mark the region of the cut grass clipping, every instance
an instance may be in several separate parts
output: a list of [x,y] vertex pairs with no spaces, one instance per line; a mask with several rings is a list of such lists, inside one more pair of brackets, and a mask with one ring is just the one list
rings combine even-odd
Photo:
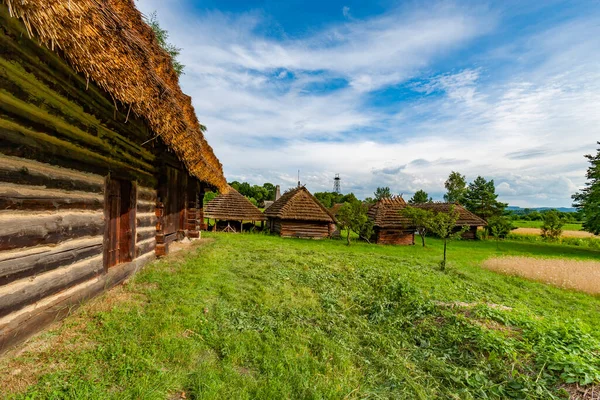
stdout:
[[72,316],[29,341],[26,346],[0,360],[0,398],[34,399],[53,398],[229,399],[329,399],[360,398],[447,399],[520,398],[543,399],[566,398],[580,389],[590,391],[600,379],[600,298],[482,269],[481,262],[493,256],[534,254],[541,257],[598,258],[597,250],[538,243],[503,242],[497,251],[495,242],[452,242],[447,272],[438,269],[442,248],[440,240],[428,239],[428,246],[378,246],[356,243],[347,248],[342,241],[309,241],[248,234],[206,234],[216,240],[199,244],[189,252],[181,252],[149,265],[125,285],[81,306]]
[[508,257],[496,257],[486,260],[483,264],[484,267],[490,270],[507,274],[514,275],[547,283],[563,288],[577,290],[592,294],[600,294],[600,262],[596,261],[588,261],[565,259],[544,259],[528,257],[510,256]]

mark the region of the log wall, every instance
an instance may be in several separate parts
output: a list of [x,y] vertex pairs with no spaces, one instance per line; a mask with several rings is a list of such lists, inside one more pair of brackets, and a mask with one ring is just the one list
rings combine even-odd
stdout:
[[[0,4],[0,165],[0,354],[9,345],[23,339],[58,316],[63,316],[72,305],[113,285],[155,257],[157,234],[162,222],[156,210],[158,181],[168,167],[177,171],[178,182],[193,182],[200,188],[198,181],[188,176],[185,168],[148,129],[144,121],[129,113],[126,106],[115,102],[111,96],[77,73],[57,55],[31,39],[20,22],[10,17],[6,5]],[[108,267],[107,259],[108,207],[106,184],[110,179],[131,182],[132,219],[126,225],[132,245],[127,262]],[[201,207],[193,202],[173,211],[180,214],[188,229],[196,231],[198,215],[202,218]],[[182,203],[187,193],[167,193],[167,197]],[[175,191],[182,190],[168,181],[166,186]],[[168,236],[163,243],[173,240],[176,236]],[[187,217],[186,206],[193,210]],[[187,229],[178,221],[177,228]]]
[[380,244],[403,245],[414,245],[414,232],[397,229],[393,229],[377,228],[376,226],[374,235],[375,237],[375,243]]
[[331,234],[330,229],[330,225],[328,222],[316,221],[290,220],[283,220],[276,218],[269,218],[268,225],[271,230],[271,232],[279,235],[285,237],[310,238],[315,238],[317,239],[330,237]]

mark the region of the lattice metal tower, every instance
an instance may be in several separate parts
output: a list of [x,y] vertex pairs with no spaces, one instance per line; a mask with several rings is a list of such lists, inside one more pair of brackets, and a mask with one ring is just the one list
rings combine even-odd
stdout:
[[333,192],[338,193],[338,194],[341,193],[341,179],[339,176],[339,174],[336,174],[334,178]]

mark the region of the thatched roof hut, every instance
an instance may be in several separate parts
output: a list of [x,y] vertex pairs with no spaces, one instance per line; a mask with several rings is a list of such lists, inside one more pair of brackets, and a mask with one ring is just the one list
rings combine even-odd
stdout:
[[[368,215],[374,225],[374,235],[373,239],[376,243],[391,244],[414,244],[414,233],[415,229],[410,219],[402,215],[401,211],[409,205],[400,196],[389,199],[383,199],[374,204],[368,211]],[[452,206],[459,215],[456,225],[456,230],[460,229],[464,226],[469,226],[469,230],[463,233],[463,238],[468,239],[475,239],[477,228],[487,224],[484,220],[469,211],[459,204],[431,202],[411,205],[413,207],[429,210],[435,212],[449,212]]]
[[218,196],[206,204],[204,208],[204,217],[227,222],[227,227],[231,228],[231,224],[233,221],[237,227],[238,222],[240,231],[243,226],[243,221],[266,221],[265,215],[244,196],[239,193],[235,189],[231,188],[229,192]]
[[304,187],[299,187],[285,193],[268,208],[265,212],[271,232],[276,233],[282,236],[301,237],[317,238],[328,237],[334,232],[336,220],[330,212]]
[[159,45],[151,28],[143,22],[142,15],[136,8],[133,0],[81,1],[47,0],[3,0],[11,15],[22,20],[30,36],[34,36],[51,49],[59,51],[62,57],[77,71],[106,91],[112,96],[115,108],[122,108],[144,119],[154,134],[174,151],[190,173],[202,181],[208,182],[223,192],[229,190],[222,172],[222,166],[205,139],[189,97],[182,92],[170,57]]

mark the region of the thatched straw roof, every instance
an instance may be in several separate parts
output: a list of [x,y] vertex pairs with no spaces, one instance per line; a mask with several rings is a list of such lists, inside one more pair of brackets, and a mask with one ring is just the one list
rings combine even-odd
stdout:
[[381,199],[369,208],[368,213],[369,219],[373,221],[374,226],[382,228],[399,228],[406,227],[410,221],[401,215],[400,211],[405,208],[407,204],[401,196],[398,196],[387,199]]
[[431,203],[427,203],[417,204],[416,207],[436,212],[449,212],[450,208],[454,205],[454,210],[459,213],[459,217],[457,221],[456,225],[461,226],[483,226],[487,225],[486,221],[469,211],[459,204],[447,203],[439,203],[433,202]]
[[204,217],[222,220],[239,221],[262,221],[266,219],[265,215],[244,196],[231,187],[229,192],[218,196],[206,204],[204,208]]
[[52,50],[59,50],[60,55],[76,70],[105,90],[125,109],[144,118],[155,135],[159,136],[182,160],[191,174],[217,187],[223,192],[228,190],[221,165],[203,136],[189,96],[182,93],[169,56],[159,45],[151,28],[143,22],[141,13],[137,10],[132,0],[0,0],[7,4],[12,16],[22,19],[30,35],[36,36]]
[[[380,200],[369,209],[368,215],[376,227],[383,228],[408,229],[413,229],[411,220],[401,214],[402,210],[407,207],[407,203],[400,196],[390,199]],[[459,218],[455,226],[485,226],[486,222],[460,205],[451,203],[441,203],[431,202],[411,205],[411,206],[437,212],[448,212],[453,205],[455,211],[459,212]]]
[[331,213],[304,187],[300,187],[285,193],[268,208],[264,211],[266,216],[272,218],[277,218],[289,220],[321,221],[333,223],[335,219]]

